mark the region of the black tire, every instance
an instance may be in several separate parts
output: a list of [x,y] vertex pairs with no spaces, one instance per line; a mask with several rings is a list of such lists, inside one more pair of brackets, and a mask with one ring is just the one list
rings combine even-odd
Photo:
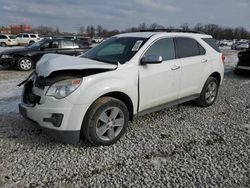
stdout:
[[[86,139],[91,143],[96,146],[106,145],[110,145],[113,144],[119,140],[121,136],[125,133],[128,125],[129,119],[129,112],[125,104],[119,100],[116,99],[111,97],[104,97],[97,99],[91,106],[85,116],[83,121],[82,130],[81,130]],[[112,122],[109,118],[111,117],[113,107],[115,109],[119,109],[119,113],[116,116]],[[117,126],[115,129],[115,121],[118,120],[116,117],[117,117],[124,120],[123,126]],[[103,113],[105,113],[105,114],[109,120],[107,122],[109,123],[104,123],[101,119]],[[112,129],[114,133],[114,137],[110,136],[112,131],[110,130]],[[107,113],[110,108],[110,114]],[[99,132],[104,132],[97,134],[99,128]],[[111,126],[111,128],[107,127]],[[113,125],[111,124],[114,123]],[[102,136],[99,135],[101,134]]]
[[33,41],[30,41],[29,44],[30,45],[36,42]]
[[8,45],[4,42],[2,42],[1,45],[1,47],[6,47]]
[[[207,107],[212,105],[215,101],[217,97],[219,88],[219,83],[217,79],[213,77],[209,77],[206,82],[203,88],[199,98],[196,101],[197,104],[202,107]],[[213,90],[215,91],[210,91],[210,87],[211,89],[213,85],[214,86],[217,87]],[[210,97],[208,97],[209,95],[210,92]]]
[[240,75],[240,71],[237,69],[234,70],[235,75]]
[[21,57],[23,58],[19,58],[17,61],[17,68],[22,71],[27,71],[31,70],[34,66],[34,64],[33,60],[28,57]]

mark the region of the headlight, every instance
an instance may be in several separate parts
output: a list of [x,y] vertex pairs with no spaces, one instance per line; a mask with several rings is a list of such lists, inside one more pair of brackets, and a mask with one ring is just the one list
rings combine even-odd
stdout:
[[48,96],[52,96],[56,98],[57,99],[61,99],[69,95],[75,91],[81,84],[82,82],[82,78],[79,78],[75,79],[69,79],[60,81],[53,84],[48,90],[46,94]]
[[2,55],[1,58],[12,58],[14,56],[10,55]]

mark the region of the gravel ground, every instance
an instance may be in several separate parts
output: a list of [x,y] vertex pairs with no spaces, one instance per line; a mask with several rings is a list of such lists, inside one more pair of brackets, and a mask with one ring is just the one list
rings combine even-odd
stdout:
[[1,91],[0,100],[0,187],[105,187],[231,187],[249,187],[250,181],[250,77],[235,76],[232,71],[232,66],[229,61],[224,81],[217,100],[213,106],[206,108],[200,108],[191,103],[187,103],[137,118],[131,123],[127,132],[117,144],[106,147],[93,147],[83,140],[78,145],[64,145],[55,141],[49,137],[33,124],[23,119],[17,112],[15,105],[19,102],[20,89],[16,89],[15,85],[28,74],[16,71],[0,71],[0,87]]

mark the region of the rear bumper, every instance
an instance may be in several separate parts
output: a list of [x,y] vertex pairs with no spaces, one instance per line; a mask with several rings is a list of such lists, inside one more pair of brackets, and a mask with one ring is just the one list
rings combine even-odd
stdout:
[[[43,129],[45,133],[46,133],[50,136],[56,139],[56,140],[66,144],[75,144],[79,142],[80,138],[80,130],[67,130],[53,129],[42,126],[37,122],[35,117],[29,114],[29,109],[21,104],[19,104],[19,113],[26,119],[31,121],[36,124]],[[43,116],[42,114],[38,114],[38,115]]]

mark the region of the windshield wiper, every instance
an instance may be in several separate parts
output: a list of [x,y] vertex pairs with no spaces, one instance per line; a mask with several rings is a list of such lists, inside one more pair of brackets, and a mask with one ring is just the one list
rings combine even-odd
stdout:
[[[101,62],[114,64],[118,64],[120,62],[118,61],[113,61],[104,59],[94,58],[88,58],[94,60]],[[86,58],[87,58],[87,57],[86,56]]]

